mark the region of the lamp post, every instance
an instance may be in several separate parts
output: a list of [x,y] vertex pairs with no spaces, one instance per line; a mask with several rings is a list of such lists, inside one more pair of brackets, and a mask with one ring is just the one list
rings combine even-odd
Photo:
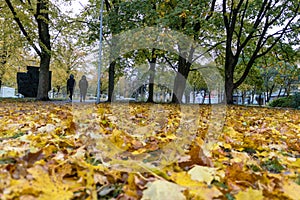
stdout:
[[97,104],[100,103],[100,91],[101,83],[100,79],[101,75],[102,57],[102,33],[103,17],[103,0],[101,0],[100,15],[100,25],[99,42],[99,53],[98,70],[98,76],[97,97],[96,102]]

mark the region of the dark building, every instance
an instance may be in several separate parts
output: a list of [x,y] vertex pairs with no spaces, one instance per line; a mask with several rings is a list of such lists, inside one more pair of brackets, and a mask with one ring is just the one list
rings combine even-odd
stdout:
[[[38,86],[39,80],[39,67],[29,66],[27,66],[27,73],[22,72],[18,72],[17,74],[17,78],[18,92],[26,97],[37,97]],[[49,84],[48,91],[52,90],[51,89],[51,78],[52,74],[50,70],[49,72]]]

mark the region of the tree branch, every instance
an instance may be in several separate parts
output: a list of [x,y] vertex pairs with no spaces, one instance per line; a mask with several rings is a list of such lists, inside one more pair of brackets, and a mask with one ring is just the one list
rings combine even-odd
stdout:
[[223,0],[222,7],[223,20],[225,25],[226,29],[229,29],[229,21],[228,17],[226,13],[226,0]]
[[216,0],[213,0],[212,3],[209,14],[206,16],[205,20],[207,21],[212,17],[215,7]]
[[194,62],[205,54],[216,48],[218,46],[222,44],[223,43],[225,43],[225,41],[221,41],[213,45],[203,53],[202,53],[190,62],[193,63],[194,63]]
[[177,71],[176,68],[171,62],[164,54],[163,56],[166,61],[174,71]]
[[237,41],[238,39],[237,44],[237,49],[238,49],[240,48],[241,38],[242,33],[244,25],[244,20],[246,12],[248,5],[248,0],[246,2],[246,4],[242,14],[240,21],[240,26],[239,33],[237,35]]
[[41,56],[41,52],[38,48],[34,43],[30,36],[28,34],[18,16],[10,0],[5,0],[5,1],[8,6],[14,17],[14,19],[18,25],[21,31],[25,37],[26,39],[29,43],[39,56]]
[[[280,40],[286,32],[287,31],[289,26],[292,22],[298,15],[297,13],[298,13],[300,5],[298,4],[296,9],[295,11],[295,15],[290,19],[286,25],[280,32],[280,34],[271,45],[272,46],[268,47],[266,51],[262,52],[262,53],[257,55],[256,58],[262,57],[263,56],[267,54]],[[266,40],[264,41],[260,47],[260,49],[265,45],[267,41],[271,36],[268,36]]]
[[299,7],[300,5],[298,4],[294,13],[295,13],[293,17],[289,20],[285,27],[280,31],[280,36],[278,36],[275,40],[266,50],[259,54],[258,53],[263,47],[271,36],[269,35],[266,40],[263,41],[263,37],[267,31],[267,29],[270,25],[266,18],[266,26],[265,26],[263,31],[262,36],[259,41],[257,46],[249,61],[243,74],[240,78],[234,85],[235,88],[239,86],[245,79],[250,71],[251,68],[256,59],[261,57],[267,54],[280,40],[286,32],[287,31],[289,26],[292,22],[298,15]]
[[262,19],[266,14],[268,6],[267,7],[268,0],[264,0],[264,1],[258,14],[255,22],[253,26],[251,31],[244,41],[243,44],[242,42],[239,49],[237,49],[237,56],[242,50],[248,43],[253,37],[253,35],[260,23],[261,23]]

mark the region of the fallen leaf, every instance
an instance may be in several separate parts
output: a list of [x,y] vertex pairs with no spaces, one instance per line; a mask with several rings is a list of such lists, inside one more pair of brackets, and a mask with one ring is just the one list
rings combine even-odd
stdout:
[[297,184],[293,182],[289,181],[290,182],[284,182],[284,184],[282,188],[283,188],[283,192],[286,194],[284,195],[294,200],[300,200],[300,185]]
[[201,182],[191,179],[190,175],[188,173],[184,172],[180,172],[178,173],[173,173],[171,177],[174,182],[178,184],[187,188],[189,195],[189,199],[195,199],[210,200],[214,198],[216,198],[222,195],[222,193],[213,185],[210,186],[206,185],[206,183]]
[[147,184],[147,189],[143,191],[143,195],[142,200],[164,200],[168,199],[177,200],[184,200],[187,198],[183,195],[182,191],[186,190],[185,189],[185,188],[176,184],[166,181],[160,180],[158,180]]
[[264,196],[263,198],[263,192],[260,190],[254,190],[251,188],[250,188],[245,191],[240,191],[236,196],[235,194],[236,200],[263,200]]
[[218,171],[214,168],[207,167],[203,166],[196,166],[194,167],[188,171],[188,173],[191,177],[192,180],[194,180],[202,182],[204,181],[205,182],[208,184],[212,184],[211,183],[214,179],[216,176],[216,172]]

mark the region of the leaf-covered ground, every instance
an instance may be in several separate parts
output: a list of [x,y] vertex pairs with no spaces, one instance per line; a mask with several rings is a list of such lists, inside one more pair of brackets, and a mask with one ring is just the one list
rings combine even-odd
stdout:
[[60,102],[43,103],[31,102],[18,102],[10,100],[0,100],[0,199],[6,200],[11,199],[56,199],[145,199],[157,200],[174,199],[234,199],[238,200],[253,199],[300,199],[300,112],[295,110],[272,109],[255,107],[151,104],[75,104]]

